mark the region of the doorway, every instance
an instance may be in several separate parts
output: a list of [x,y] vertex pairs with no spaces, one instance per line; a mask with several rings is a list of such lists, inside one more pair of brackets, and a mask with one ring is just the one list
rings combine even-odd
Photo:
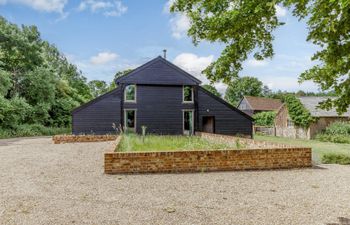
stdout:
[[202,128],[203,132],[210,133],[215,133],[215,117],[213,116],[204,116],[202,119]]

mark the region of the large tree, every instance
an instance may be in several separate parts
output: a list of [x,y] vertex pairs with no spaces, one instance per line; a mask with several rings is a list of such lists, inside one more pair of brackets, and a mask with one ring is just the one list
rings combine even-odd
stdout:
[[250,77],[246,76],[246,77],[239,78],[234,82],[229,85],[228,86],[226,90],[225,97],[226,100],[233,105],[236,106],[243,97],[244,95],[251,96],[263,96],[264,91],[263,93],[264,88],[263,84],[261,81],[254,77]]
[[202,85],[202,87],[210,92],[215,95],[219,97],[222,97],[221,94],[213,85],[209,84],[206,84]]
[[274,39],[273,31],[283,24],[276,15],[276,5],[291,8],[294,16],[306,20],[309,32],[306,40],[318,46],[320,50],[315,53],[312,58],[317,64],[300,75],[300,81],[310,80],[318,84],[323,91],[334,91],[337,97],[326,101],[321,106],[325,108],[336,107],[338,113],[345,112],[350,103],[350,0],[251,0],[247,1],[235,0],[175,0],[170,11],[183,13],[189,17],[191,26],[187,34],[192,37],[194,45],[203,40],[222,43],[225,47],[220,57],[203,71],[212,82],[219,81],[229,82],[237,78],[239,73],[242,69],[242,64],[251,53],[257,61],[267,58],[271,58],[274,54],[272,43]]

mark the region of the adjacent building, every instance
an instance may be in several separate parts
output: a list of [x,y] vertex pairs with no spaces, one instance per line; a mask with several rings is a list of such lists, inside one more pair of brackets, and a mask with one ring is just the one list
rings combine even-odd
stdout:
[[282,104],[281,100],[261,97],[249,96],[244,96],[237,106],[237,108],[241,110],[247,114],[251,116],[255,114],[260,112],[273,111],[277,111],[282,105]]
[[312,117],[316,118],[316,122],[312,123],[309,127],[303,128],[295,126],[293,122],[290,118],[288,114],[288,110],[287,105],[283,104],[276,114],[275,122],[275,126],[276,136],[295,138],[312,139],[315,135],[323,130],[332,123],[338,121],[348,121],[350,118],[350,107],[347,112],[342,115],[338,115],[335,109],[332,109],[328,111],[318,108],[319,103],[327,99],[327,97],[300,97],[298,98],[303,105],[310,113]]

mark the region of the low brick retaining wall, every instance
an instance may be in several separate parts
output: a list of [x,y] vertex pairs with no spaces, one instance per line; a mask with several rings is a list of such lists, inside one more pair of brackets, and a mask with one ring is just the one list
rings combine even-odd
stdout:
[[56,135],[52,137],[54,144],[68,143],[81,142],[95,142],[112,141],[117,139],[117,135]]
[[[311,148],[291,147],[284,146],[278,144],[274,147],[267,147],[267,143],[265,142],[259,144],[266,146],[260,149],[230,150],[177,151],[167,152],[113,152],[105,153],[105,158],[104,165],[106,174],[137,173],[152,173],[165,172],[169,173],[184,172],[222,171],[237,170],[250,170],[300,168],[312,166],[311,153]],[[228,142],[230,138],[237,139],[231,136],[227,136]],[[116,140],[114,147],[121,141]],[[223,139],[226,135],[220,135]],[[206,134],[200,134],[204,137]],[[255,144],[257,141],[252,140]]]

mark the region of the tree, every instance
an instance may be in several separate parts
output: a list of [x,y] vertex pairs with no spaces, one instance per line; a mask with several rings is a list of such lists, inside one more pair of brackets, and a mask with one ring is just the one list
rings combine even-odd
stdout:
[[92,94],[94,98],[95,98],[107,92],[108,91],[108,87],[106,82],[105,81],[97,80],[93,80],[88,83],[88,84],[90,88]]
[[241,77],[243,78],[239,78],[234,82],[229,85],[226,90],[225,97],[226,100],[233,105],[236,106],[243,97],[244,95],[253,96],[262,96],[263,90],[263,83],[256,78],[254,77]]
[[203,88],[215,95],[219,97],[223,97],[221,95],[221,93],[219,93],[217,89],[212,85],[208,84],[204,84],[206,85],[202,85]]
[[134,70],[132,69],[124,69],[126,70],[118,71],[115,75],[113,81],[110,83],[109,90],[112,90],[116,88],[117,87],[115,81],[116,79],[129,73]]
[[276,114],[277,113],[273,111],[269,111],[267,112],[261,112],[253,115],[254,120],[255,124],[255,125],[262,126],[272,126],[274,125],[274,121]]
[[252,54],[256,60],[271,58],[274,54],[272,43],[274,39],[273,33],[278,27],[283,25],[276,15],[276,5],[291,8],[294,16],[306,20],[309,32],[306,40],[318,46],[320,50],[315,53],[312,58],[317,64],[300,75],[299,82],[310,80],[319,85],[322,91],[334,91],[337,97],[333,99],[329,99],[320,105],[324,108],[336,107],[338,113],[345,112],[350,104],[350,6],[349,0],[252,0],[248,1],[232,0],[175,0],[170,8],[172,12],[179,12],[185,14],[190,20],[190,26],[188,34],[196,45],[201,41],[219,42],[225,46],[219,58],[208,66],[204,71],[210,81],[214,82],[222,80],[227,83],[237,78],[242,68],[242,63]]

